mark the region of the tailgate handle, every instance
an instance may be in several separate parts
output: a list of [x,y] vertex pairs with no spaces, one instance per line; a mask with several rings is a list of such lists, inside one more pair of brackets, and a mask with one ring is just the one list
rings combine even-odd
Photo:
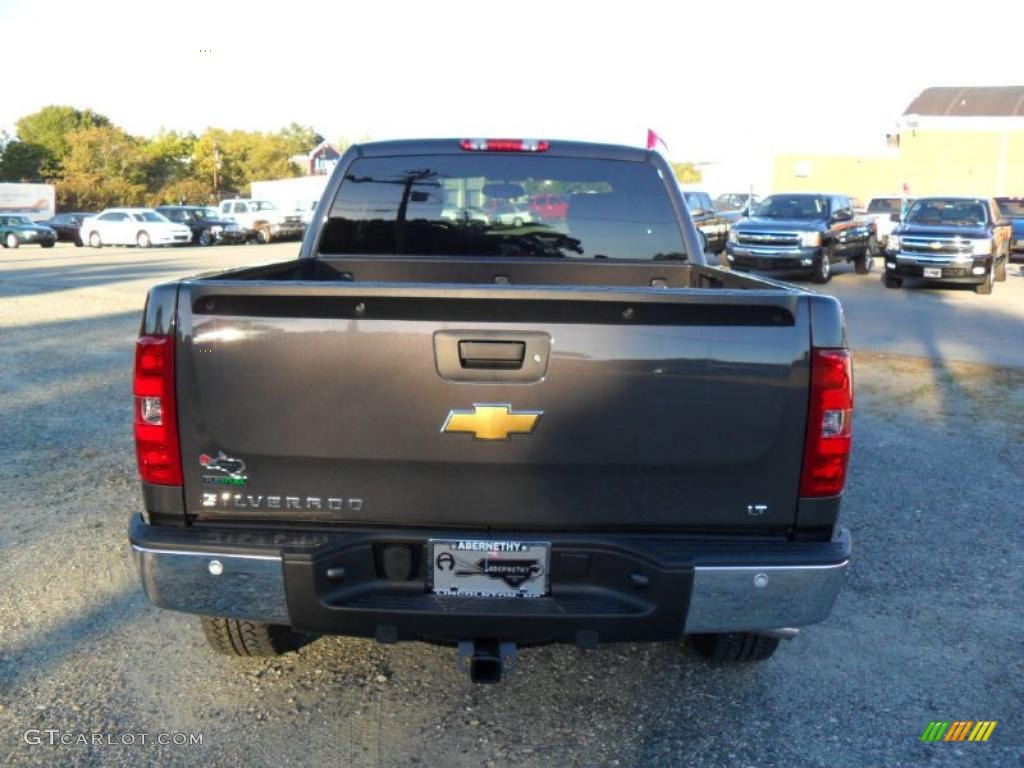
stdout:
[[526,343],[522,341],[496,341],[474,340],[460,340],[458,345],[460,365],[465,369],[485,369],[518,370],[522,368],[525,356]]
[[546,332],[526,330],[501,330],[465,328],[435,331],[432,337],[437,374],[444,380],[452,382],[535,383],[543,380],[547,374],[551,345],[550,335]]

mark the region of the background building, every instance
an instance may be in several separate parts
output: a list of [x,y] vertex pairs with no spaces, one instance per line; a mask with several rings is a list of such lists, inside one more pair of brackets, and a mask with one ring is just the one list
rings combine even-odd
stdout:
[[924,90],[909,104],[886,141],[887,147],[877,154],[864,156],[787,154],[775,156],[772,187],[774,191],[822,190],[844,192],[866,200],[872,196],[899,194],[903,184],[907,184],[911,196],[943,194],[994,195],[1024,195],[1024,86],[1000,87],[935,87]]
[[306,154],[292,156],[291,161],[302,168],[307,175],[329,175],[341,157],[341,152],[338,147],[325,140]]

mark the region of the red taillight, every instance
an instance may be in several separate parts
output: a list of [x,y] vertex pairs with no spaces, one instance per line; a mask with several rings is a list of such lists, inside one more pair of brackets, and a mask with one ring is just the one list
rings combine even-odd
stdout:
[[460,145],[463,150],[470,151],[515,152],[545,152],[549,147],[549,142],[545,140],[505,139],[462,139]]
[[174,336],[139,336],[136,348],[133,389],[134,397],[134,429],[139,472],[144,482],[162,485],[182,485],[181,463],[176,418],[176,409],[174,393]]
[[811,390],[800,492],[800,497],[822,497],[838,495],[843,490],[851,446],[853,406],[852,366],[849,351],[845,349],[813,349],[811,357]]

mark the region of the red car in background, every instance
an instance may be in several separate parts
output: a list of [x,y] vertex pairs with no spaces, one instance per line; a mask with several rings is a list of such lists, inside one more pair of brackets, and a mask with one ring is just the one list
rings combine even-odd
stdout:
[[568,203],[567,198],[561,195],[553,194],[542,194],[532,197],[529,203],[529,210],[538,218],[542,221],[563,220],[567,217]]

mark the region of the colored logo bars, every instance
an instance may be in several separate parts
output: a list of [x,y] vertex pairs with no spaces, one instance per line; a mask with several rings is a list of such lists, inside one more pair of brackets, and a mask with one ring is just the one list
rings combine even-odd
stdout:
[[924,742],[949,741],[961,742],[966,741],[987,741],[997,724],[997,721],[931,721],[919,739]]

